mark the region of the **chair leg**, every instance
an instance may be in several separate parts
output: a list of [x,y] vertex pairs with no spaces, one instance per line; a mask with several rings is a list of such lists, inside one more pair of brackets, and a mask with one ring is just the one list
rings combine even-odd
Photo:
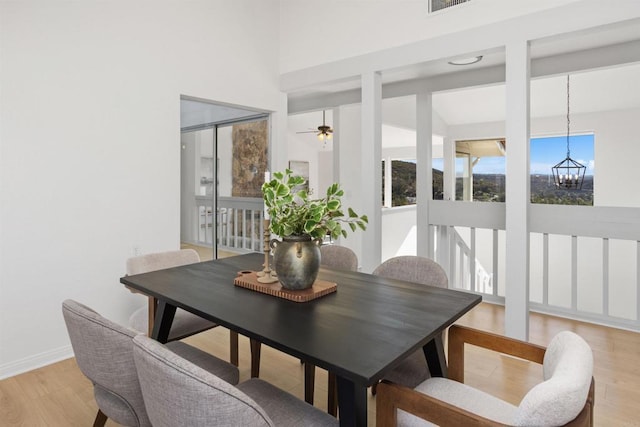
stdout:
[[104,427],[108,418],[103,412],[99,409],[96,415],[96,417],[94,421],[93,427]]
[[250,339],[251,361],[251,378],[258,378],[259,376],[260,364],[261,342],[254,339]]
[[337,408],[338,404],[337,397],[337,379],[335,374],[329,371],[328,376],[328,392],[327,411],[331,416],[337,417]]
[[230,330],[230,363],[237,367],[239,364],[239,340],[238,333]]

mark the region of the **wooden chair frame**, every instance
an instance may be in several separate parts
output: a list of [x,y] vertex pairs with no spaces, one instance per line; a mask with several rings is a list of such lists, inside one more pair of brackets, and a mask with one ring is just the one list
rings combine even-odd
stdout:
[[[506,425],[480,416],[409,388],[386,381],[382,381],[378,386],[376,406],[376,426],[381,427],[397,426],[397,410],[400,409],[441,426],[504,426]],[[491,333],[453,324],[449,331],[448,345],[449,365],[448,371],[450,379],[464,383],[464,344],[469,344],[537,363],[542,364],[546,348],[536,345]],[[584,408],[575,419],[570,422],[565,426],[593,426],[594,389],[595,385],[593,378]]]

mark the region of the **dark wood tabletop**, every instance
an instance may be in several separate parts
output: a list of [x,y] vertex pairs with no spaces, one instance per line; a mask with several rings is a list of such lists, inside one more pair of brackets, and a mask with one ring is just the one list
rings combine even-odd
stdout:
[[374,384],[405,357],[421,347],[425,349],[432,374],[447,375],[440,333],[482,300],[475,294],[383,278],[365,273],[320,269],[318,278],[338,284],[336,292],[308,302],[289,301],[233,285],[233,279],[240,270],[261,271],[264,256],[256,253],[184,266],[137,275],[122,277],[120,281],[128,287],[157,298],[159,303],[154,334],[159,341],[166,341],[175,306],[182,308],[277,349],[335,373],[338,377],[340,417],[342,425],[366,425],[366,387]]

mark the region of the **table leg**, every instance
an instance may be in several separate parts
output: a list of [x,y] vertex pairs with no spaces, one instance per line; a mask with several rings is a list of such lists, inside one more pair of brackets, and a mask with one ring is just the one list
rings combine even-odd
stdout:
[[315,374],[315,365],[308,362],[304,362],[304,377],[305,397],[305,401],[313,406],[314,400],[314,396]]
[[426,344],[423,348],[424,353],[426,358],[430,373],[432,377],[447,377],[447,367],[443,341],[442,338],[442,334],[439,334]]
[[339,408],[340,414],[339,421],[341,427],[348,426],[367,427],[367,386],[355,385],[352,381],[338,376],[337,379]]
[[152,333],[151,337],[162,343],[166,343],[168,340],[169,333],[176,311],[176,307],[168,304],[164,301],[158,301],[157,309]]
[[251,363],[251,378],[259,378],[260,362],[261,346],[261,342],[254,339],[250,339]]
[[338,400],[337,397],[337,384],[336,375],[330,371],[328,374],[328,392],[327,411],[331,416],[337,417]]
[[230,363],[237,367],[239,364],[239,341],[238,332],[230,330]]

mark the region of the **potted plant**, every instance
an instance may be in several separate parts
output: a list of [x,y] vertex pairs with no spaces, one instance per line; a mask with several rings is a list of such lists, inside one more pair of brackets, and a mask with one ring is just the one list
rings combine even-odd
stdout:
[[348,225],[352,232],[359,228],[365,231],[368,220],[366,215],[359,216],[352,208],[347,208],[347,216],[343,210],[341,199],[344,193],[337,183],[330,185],[324,197],[315,199],[304,189],[295,191],[305,183],[305,178],[295,175],[288,169],[283,172],[275,172],[272,179],[263,184],[262,189],[266,211],[270,220],[270,231],[282,238],[282,242],[275,239],[271,241],[271,246],[274,251],[274,266],[282,286],[289,289],[305,289],[311,287],[316,278],[320,263],[320,253],[319,246],[325,236],[329,235],[333,238],[347,235],[347,230],[343,225]]

